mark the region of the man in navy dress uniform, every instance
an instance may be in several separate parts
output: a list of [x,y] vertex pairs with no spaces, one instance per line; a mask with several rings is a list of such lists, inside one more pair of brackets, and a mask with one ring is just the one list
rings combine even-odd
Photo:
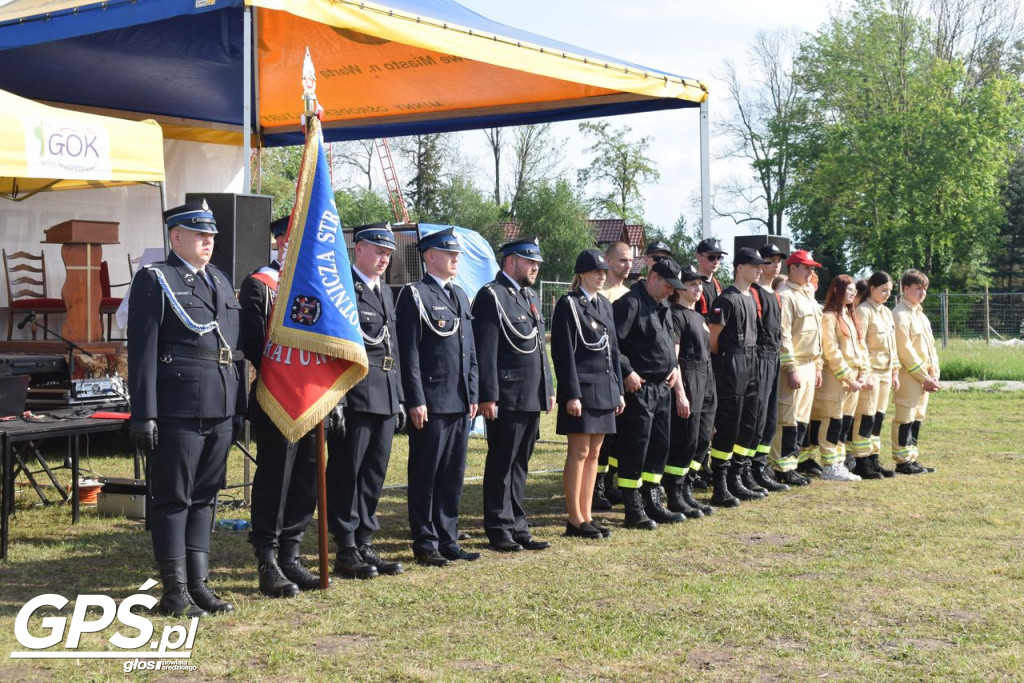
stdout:
[[543,550],[551,544],[532,538],[523,505],[528,465],[539,431],[540,411],[550,412],[554,405],[554,389],[546,351],[544,322],[539,310],[536,292],[530,287],[535,283],[542,258],[537,237],[528,237],[501,246],[501,269],[494,281],[482,287],[473,304],[473,327],[479,367],[479,410],[487,421],[488,448],[483,479],[484,526],[492,548],[500,552],[514,552],[524,549]]
[[225,477],[226,459],[235,434],[242,424],[245,407],[244,383],[240,381],[242,353],[238,351],[239,307],[228,275],[209,264],[218,228],[204,199],[163,212],[172,251],[165,260],[137,271],[129,294],[128,363],[131,409],[130,437],[133,445],[149,453],[149,478],[153,500],[149,515],[154,551],[165,590],[158,606],[162,614],[193,616],[234,610],[231,604],[218,598],[207,585],[211,529],[215,499]]
[[458,545],[458,518],[467,453],[469,424],[476,415],[478,404],[478,370],[468,297],[462,289],[451,282],[455,276],[461,247],[451,227],[423,237],[418,244],[426,271],[422,281],[408,285],[400,292],[397,304],[399,349],[402,362],[401,373],[409,423],[408,506],[414,553],[418,563],[429,566],[444,566],[455,560],[477,560],[481,554],[467,551]]
[[382,279],[395,249],[395,237],[388,222],[354,228],[353,237],[355,254],[352,270],[361,333],[369,362],[368,375],[346,393],[344,413],[346,430],[328,435],[329,458],[327,468],[328,524],[338,546],[334,572],[346,578],[373,578],[381,574],[395,575],[403,572],[402,564],[382,559],[373,541],[379,526],[376,513],[388,466],[396,423],[404,399],[400,375],[395,305],[390,287]]

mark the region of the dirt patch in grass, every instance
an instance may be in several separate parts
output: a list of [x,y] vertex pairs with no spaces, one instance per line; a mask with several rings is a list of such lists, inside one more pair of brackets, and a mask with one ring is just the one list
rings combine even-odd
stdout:
[[352,634],[350,635],[344,635],[322,636],[317,638],[314,642],[314,651],[318,654],[327,656],[350,653],[354,650],[366,648],[373,643],[373,637],[362,634]]
[[19,663],[12,665],[6,665],[0,669],[0,681],[23,681],[50,680],[51,676],[46,672],[31,667],[24,664]]
[[758,545],[768,545],[776,547],[781,547],[796,541],[797,537],[788,534],[767,532],[760,532],[755,534],[744,535],[740,537],[741,542],[751,546]]
[[710,672],[728,670],[736,658],[735,650],[726,646],[708,646],[695,651],[691,651],[687,656],[686,661],[693,668],[699,671]]

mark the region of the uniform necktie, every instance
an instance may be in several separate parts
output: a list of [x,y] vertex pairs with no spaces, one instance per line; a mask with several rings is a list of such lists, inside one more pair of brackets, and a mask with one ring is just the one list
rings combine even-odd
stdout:
[[451,283],[447,283],[443,286],[448,295],[456,312],[461,313],[460,306],[457,298],[452,287]]
[[197,285],[196,289],[207,294],[212,298],[212,290],[206,278],[205,272],[199,269],[196,273],[196,277]]

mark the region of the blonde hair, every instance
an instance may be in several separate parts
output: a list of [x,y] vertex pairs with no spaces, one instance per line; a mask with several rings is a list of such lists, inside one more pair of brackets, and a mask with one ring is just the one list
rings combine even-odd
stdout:
[[582,278],[580,273],[576,273],[573,277],[571,284],[570,290],[574,290],[580,288],[582,284]]

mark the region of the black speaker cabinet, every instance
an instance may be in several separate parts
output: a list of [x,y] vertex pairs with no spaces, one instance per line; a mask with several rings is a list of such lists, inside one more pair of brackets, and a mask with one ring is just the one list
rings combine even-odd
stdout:
[[186,193],[186,202],[205,199],[216,220],[218,232],[211,262],[230,276],[233,286],[237,290],[248,273],[269,263],[271,246],[269,227],[271,220],[271,197],[263,195],[251,195],[224,193]]
[[[784,253],[788,255],[791,251],[791,241],[789,237],[777,236],[736,236],[734,239],[734,248],[733,253],[725,258],[730,259],[740,247],[748,247],[757,250],[762,246],[769,242],[774,244]],[[782,273],[787,271],[784,261]]]

